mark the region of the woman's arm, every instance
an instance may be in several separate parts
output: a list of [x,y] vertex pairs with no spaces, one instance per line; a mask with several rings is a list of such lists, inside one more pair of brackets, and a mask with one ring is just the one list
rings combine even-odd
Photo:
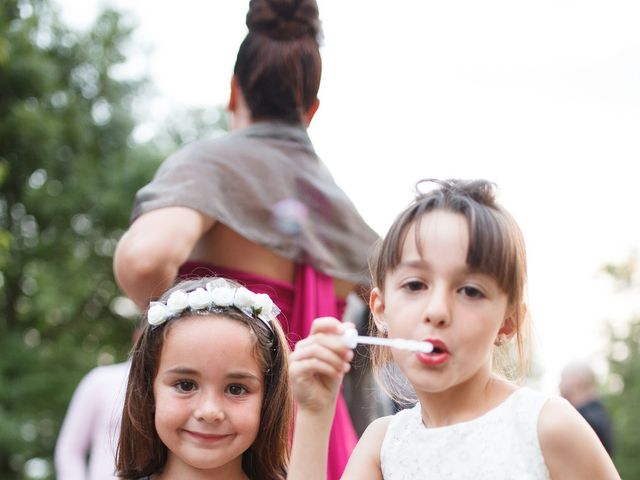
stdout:
[[114,272],[116,280],[123,292],[128,296],[141,308],[145,309],[149,302],[172,285],[176,278],[179,267],[186,261],[200,238],[215,224],[214,220],[195,210],[184,207],[168,207],[151,211],[138,217],[120,239],[114,255]]
[[606,480],[621,479],[612,461],[594,431],[574,407],[562,398],[552,398],[543,406],[538,425],[538,431],[543,454],[552,479],[591,479]]

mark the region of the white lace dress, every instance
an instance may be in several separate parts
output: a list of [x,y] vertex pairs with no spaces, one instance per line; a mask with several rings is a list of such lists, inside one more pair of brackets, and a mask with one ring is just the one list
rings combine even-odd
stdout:
[[537,431],[537,426],[539,414],[548,396],[522,386],[499,405],[485,414],[473,420],[444,427],[426,428],[422,422],[420,405],[397,413],[390,422],[381,449],[381,465],[384,480],[440,479],[455,480],[467,479],[480,480],[541,480],[550,478],[540,447]]

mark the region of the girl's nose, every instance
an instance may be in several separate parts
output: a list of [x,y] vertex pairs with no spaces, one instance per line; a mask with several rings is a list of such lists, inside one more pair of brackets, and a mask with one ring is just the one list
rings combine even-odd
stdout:
[[435,326],[444,326],[449,324],[451,320],[451,315],[450,311],[449,298],[445,289],[436,287],[430,293],[426,301],[427,302],[424,314],[426,322],[431,323]]
[[200,421],[207,423],[221,422],[225,417],[223,405],[221,400],[214,394],[203,394],[201,398],[200,398],[196,409],[194,412],[194,416]]

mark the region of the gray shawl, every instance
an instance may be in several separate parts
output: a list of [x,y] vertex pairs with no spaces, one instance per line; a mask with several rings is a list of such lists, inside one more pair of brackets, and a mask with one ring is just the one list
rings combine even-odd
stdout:
[[187,145],[172,155],[162,164],[152,181],[137,192],[130,221],[149,211],[167,206],[182,206],[194,209],[226,225],[248,239],[270,249],[277,254],[295,262],[309,264],[330,276],[362,284],[369,284],[367,268],[368,256],[378,236],[364,221],[344,192],[338,187],[327,169],[317,156],[304,126],[267,122],[260,122],[218,138],[201,140]]

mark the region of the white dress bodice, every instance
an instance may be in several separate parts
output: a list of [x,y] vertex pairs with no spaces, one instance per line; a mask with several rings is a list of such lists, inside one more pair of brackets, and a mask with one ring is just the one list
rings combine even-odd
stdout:
[[443,479],[452,480],[546,480],[550,478],[539,443],[537,428],[539,414],[548,396],[522,386],[500,404],[478,418],[444,427],[428,428],[422,422],[420,404],[396,414],[390,422],[380,452],[382,473],[385,480]]

